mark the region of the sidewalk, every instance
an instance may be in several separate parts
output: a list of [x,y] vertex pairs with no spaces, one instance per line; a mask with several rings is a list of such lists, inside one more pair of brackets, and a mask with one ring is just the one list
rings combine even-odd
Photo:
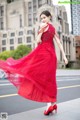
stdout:
[[28,111],[12,115],[11,114],[8,118],[8,120],[80,120],[80,98],[76,99],[69,101],[61,103],[58,104],[58,110],[57,114],[54,113],[48,116],[44,116],[43,114],[43,110],[44,111],[46,107],[44,107]]
[[80,76],[80,69],[74,70],[76,69],[69,69],[71,70],[67,69],[57,69],[56,73],[58,73],[55,75],[59,76],[63,76],[61,77],[66,76]]

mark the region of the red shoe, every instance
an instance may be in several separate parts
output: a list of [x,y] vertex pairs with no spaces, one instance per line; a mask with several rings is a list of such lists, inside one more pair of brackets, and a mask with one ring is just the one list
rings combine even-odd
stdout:
[[57,106],[56,103],[53,107],[53,112],[55,109],[56,114],[57,112]]
[[49,109],[44,111],[44,115],[49,115],[53,110],[53,106],[51,106],[48,108]]
[[48,115],[54,111],[54,109],[57,114],[57,105],[56,104],[53,106],[51,106],[48,108],[49,109],[44,111],[44,115]]

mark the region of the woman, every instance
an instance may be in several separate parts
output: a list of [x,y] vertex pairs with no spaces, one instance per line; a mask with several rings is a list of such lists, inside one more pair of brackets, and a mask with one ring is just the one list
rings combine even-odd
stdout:
[[8,80],[14,85],[15,85],[18,90],[18,94],[24,97],[24,98],[40,102],[45,102],[47,103],[47,107],[45,111],[44,110],[44,115],[49,115],[52,111],[57,110],[57,104],[56,106],[57,96],[57,89],[56,80],[56,76],[57,60],[55,51],[53,42],[53,38],[55,38],[54,40],[56,41],[63,55],[63,58],[66,65],[68,62],[68,61],[65,55],[64,51],[57,34],[55,29],[53,25],[50,23],[51,15],[49,11],[43,11],[40,15],[41,20],[40,29],[38,33],[37,40],[38,46],[29,54],[17,60],[15,60],[12,58],[8,58],[6,61],[0,60],[0,68],[4,70],[7,74],[8,76]]

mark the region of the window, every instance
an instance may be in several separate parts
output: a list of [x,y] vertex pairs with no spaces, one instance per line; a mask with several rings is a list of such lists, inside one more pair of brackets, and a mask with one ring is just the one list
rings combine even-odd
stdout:
[[3,30],[3,18],[0,18],[0,29]]
[[22,15],[20,15],[20,29],[22,26]]
[[35,25],[36,19],[36,13],[34,13],[33,16],[33,21]]
[[2,45],[6,45],[6,40],[2,40]]
[[38,0],[38,7],[41,7],[42,5],[42,0]]
[[18,38],[18,43],[22,43],[22,38]]
[[2,47],[2,51],[5,51],[6,49],[6,47]]
[[7,34],[3,34],[3,38],[6,38],[7,36]]
[[10,50],[14,50],[14,46],[12,46],[11,45]]
[[10,44],[14,44],[14,39],[10,39]]
[[1,24],[1,30],[3,30],[3,21]]
[[4,6],[1,6],[1,16],[5,15],[4,14]]
[[28,2],[28,7],[31,7],[31,2]]
[[11,33],[11,37],[15,36],[15,33]]
[[4,14],[4,6],[0,6],[0,16],[3,16]]
[[28,25],[31,26],[32,26],[32,19],[28,19]]
[[28,12],[31,12],[32,9],[31,2],[28,2]]
[[23,31],[21,31],[20,30],[19,35],[23,35]]
[[30,43],[31,41],[31,37],[27,37],[27,43]]
[[27,33],[28,34],[32,34],[32,30],[28,30]]

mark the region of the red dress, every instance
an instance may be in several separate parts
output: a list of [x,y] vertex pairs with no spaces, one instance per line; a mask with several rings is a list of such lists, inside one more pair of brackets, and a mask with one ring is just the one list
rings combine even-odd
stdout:
[[7,61],[0,60],[0,68],[4,70],[7,74],[8,76],[8,80],[14,85],[15,85],[18,91],[18,94],[24,97],[24,98],[40,102],[54,102],[56,101],[57,93],[56,75],[57,59],[53,42],[53,38],[55,33],[55,29],[52,24],[48,23],[49,27],[47,31],[43,33],[41,38],[42,42],[43,43],[38,44],[38,45],[32,52],[25,56],[19,59],[15,60],[11,57],[6,60]]

